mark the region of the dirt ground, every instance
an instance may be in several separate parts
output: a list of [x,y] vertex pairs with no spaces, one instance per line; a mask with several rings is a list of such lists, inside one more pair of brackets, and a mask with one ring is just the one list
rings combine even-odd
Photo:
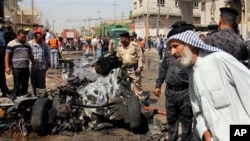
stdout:
[[[76,133],[72,136],[58,135],[52,135],[40,137],[35,133],[31,133],[26,138],[20,135],[12,134],[8,133],[0,135],[0,141],[13,141],[11,140],[18,141],[83,141],[81,140],[88,141],[126,141],[142,141],[147,140],[144,134],[135,134],[123,128],[112,128],[112,129],[97,131],[84,131]],[[142,81],[143,89],[145,94],[150,94],[150,105],[152,108],[159,109],[165,112],[165,98],[164,93],[165,83],[162,88],[162,93],[159,98],[155,96],[152,92],[154,88],[157,75],[158,71],[158,66],[160,62],[156,49],[151,49],[150,51],[146,50],[144,54],[145,68],[142,74]],[[59,81],[51,78],[46,78],[47,88],[55,88],[63,83]],[[166,123],[166,115],[161,114],[157,114],[153,116],[155,122]],[[13,88],[12,76],[7,74],[7,83],[9,88]],[[60,74],[60,70],[51,70],[47,71]]]

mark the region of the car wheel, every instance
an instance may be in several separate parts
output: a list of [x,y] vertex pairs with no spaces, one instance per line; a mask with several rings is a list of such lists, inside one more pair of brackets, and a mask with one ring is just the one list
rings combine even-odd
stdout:
[[47,98],[41,98],[37,99],[32,108],[31,119],[31,124],[34,131],[39,135],[44,135],[48,134],[50,130],[49,131],[48,116],[48,112],[52,105],[52,102]]
[[132,96],[128,98],[127,101],[128,109],[128,113],[129,119],[130,129],[133,131],[137,130],[141,125],[142,123],[141,110],[139,98],[136,96]]

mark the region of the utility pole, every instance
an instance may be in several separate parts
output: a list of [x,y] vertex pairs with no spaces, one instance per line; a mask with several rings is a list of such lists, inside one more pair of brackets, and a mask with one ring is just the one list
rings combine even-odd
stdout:
[[32,0],[32,6],[31,4],[32,10],[32,24],[34,24],[35,23],[34,18],[34,0]]
[[156,26],[156,36],[160,35],[159,34],[159,26],[160,12],[160,5],[158,3],[157,7],[158,5],[158,11],[157,18],[156,23],[157,21]]
[[53,28],[52,29],[54,34],[54,21],[53,19],[52,24]]
[[97,12],[99,17],[97,18],[101,18],[100,14],[101,12],[99,9]]
[[18,19],[17,14],[17,0],[15,0],[15,12],[14,23],[13,21],[14,25],[14,31],[17,32],[17,17]]
[[165,0],[157,0],[158,12],[157,18],[156,31],[156,35],[159,35],[159,28],[160,14],[160,9],[161,5],[163,8],[165,5]]
[[148,6],[148,0],[146,0],[146,27],[145,31],[146,39],[146,43],[148,40],[148,38],[149,34],[148,36],[149,32],[149,19]]
[[123,22],[124,18],[124,13],[122,11],[122,25],[124,21]]
[[40,10],[40,21],[42,25],[43,23],[43,14]]
[[114,0],[115,1],[111,4],[114,6],[114,25],[115,23],[115,8],[117,5],[116,1]]

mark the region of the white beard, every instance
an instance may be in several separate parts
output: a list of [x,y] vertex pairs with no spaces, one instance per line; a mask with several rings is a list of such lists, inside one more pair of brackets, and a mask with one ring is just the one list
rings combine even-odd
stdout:
[[191,66],[192,65],[193,55],[192,51],[191,50],[188,45],[185,45],[184,49],[184,53],[179,62],[180,65],[186,68],[187,67]]

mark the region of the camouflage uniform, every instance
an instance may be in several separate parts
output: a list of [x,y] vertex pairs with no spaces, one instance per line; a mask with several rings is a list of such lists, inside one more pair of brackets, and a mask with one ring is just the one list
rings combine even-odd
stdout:
[[216,32],[214,32],[207,36],[204,41],[205,43],[219,48],[227,52],[232,55],[239,60],[246,60],[248,57],[247,51],[245,45],[244,47],[244,42],[242,38],[237,34],[235,33],[234,29],[224,29]]
[[169,141],[176,141],[178,138],[178,130],[179,122],[181,122],[182,126],[182,141],[189,141],[191,140],[192,132],[192,119],[193,117],[191,105],[189,97],[188,82],[188,75],[186,71],[179,66],[177,64],[174,58],[170,56],[170,50],[171,49],[167,48],[167,51],[163,60],[159,68],[158,78],[156,80],[156,88],[160,88],[165,79],[166,84],[167,82],[167,87],[165,91],[166,101],[165,108],[166,106],[167,114],[167,120],[169,128],[168,129],[169,137]]
[[117,51],[116,56],[122,60],[123,66],[126,66],[127,72],[127,74],[130,79],[131,84],[131,88],[139,98],[142,98],[142,91],[143,93],[141,82],[141,73],[137,73],[136,75],[135,71],[138,67],[142,68],[143,67],[142,58],[142,52],[141,48],[139,48],[136,42],[132,41],[131,41],[129,45],[127,47],[123,46],[123,44],[119,42],[117,49]]

